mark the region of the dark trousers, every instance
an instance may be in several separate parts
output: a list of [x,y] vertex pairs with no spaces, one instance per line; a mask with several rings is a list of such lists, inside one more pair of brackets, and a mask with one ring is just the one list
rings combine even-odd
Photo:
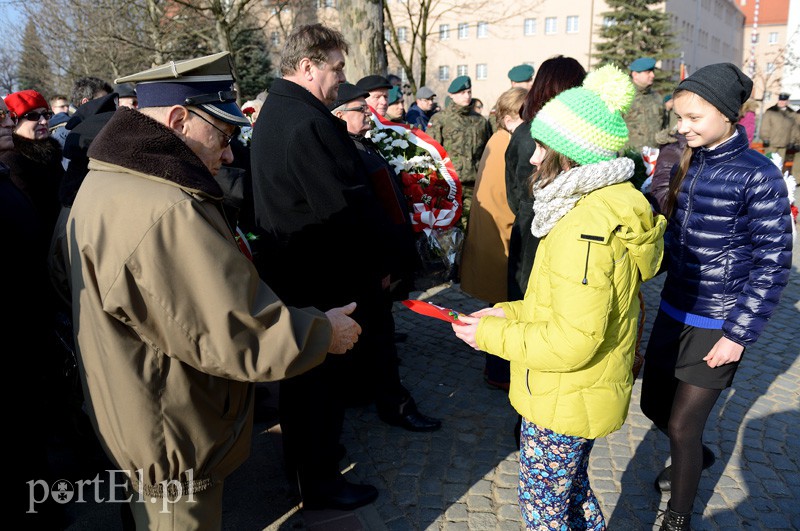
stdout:
[[330,354],[324,363],[301,375],[281,381],[279,389],[279,415],[282,434],[284,458],[287,475],[291,481],[297,476],[301,487],[334,479],[338,473],[337,451],[344,418],[344,404],[337,390],[336,369]]

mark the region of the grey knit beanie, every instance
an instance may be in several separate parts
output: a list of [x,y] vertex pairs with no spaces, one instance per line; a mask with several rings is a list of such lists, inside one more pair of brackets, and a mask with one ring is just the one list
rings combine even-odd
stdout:
[[741,106],[750,96],[753,86],[753,81],[736,66],[730,63],[718,63],[703,67],[679,83],[675,91],[686,90],[697,94],[714,106],[724,115],[732,121],[737,121]]

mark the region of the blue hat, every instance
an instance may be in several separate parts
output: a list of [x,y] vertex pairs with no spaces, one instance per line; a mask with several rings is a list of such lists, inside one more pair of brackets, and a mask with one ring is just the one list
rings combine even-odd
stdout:
[[663,98],[663,103],[667,103],[669,101],[673,98],[673,95],[671,93],[666,95]]
[[391,105],[403,99],[403,94],[401,88],[395,86],[390,89],[388,95],[388,105]]
[[629,70],[636,72],[641,72],[655,69],[656,61],[655,59],[648,57],[641,57],[631,62],[629,66]]
[[534,74],[534,67],[530,65],[526,64],[522,64],[513,67],[509,70],[508,74],[508,78],[513,82],[525,82],[531,80]]
[[250,122],[243,114],[237,103],[237,94],[234,88],[230,52],[222,52],[189,60],[175,61],[115,80],[115,83],[136,83],[136,92],[138,99],[139,108],[156,107],[166,107],[176,105],[196,106],[224,122],[238,126],[249,126]]
[[463,75],[455,78],[450,84],[448,89],[448,93],[453,94],[466,90],[471,88],[471,81],[469,77],[465,75]]

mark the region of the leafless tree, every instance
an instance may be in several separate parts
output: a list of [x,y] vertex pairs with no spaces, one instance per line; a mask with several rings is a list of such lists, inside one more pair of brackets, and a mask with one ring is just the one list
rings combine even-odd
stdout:
[[[485,21],[489,23],[499,23],[519,14],[518,8],[499,9],[497,3],[486,0],[466,2],[458,0],[402,0],[396,3],[390,0],[382,0],[385,18],[386,38],[387,49],[405,73],[409,83],[411,93],[415,93],[418,87],[426,84],[429,40],[442,17],[454,15],[473,18],[475,13],[486,13]],[[390,1],[394,7],[390,8]]]

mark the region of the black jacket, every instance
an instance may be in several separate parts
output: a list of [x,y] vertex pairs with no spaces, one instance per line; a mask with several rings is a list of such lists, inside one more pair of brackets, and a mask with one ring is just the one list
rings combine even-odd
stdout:
[[530,122],[523,122],[513,133],[505,154],[506,190],[509,206],[516,217],[512,230],[509,246],[508,277],[509,290],[508,295],[509,300],[521,300],[526,290],[539,240],[531,232],[531,225],[534,217],[532,196],[530,192],[530,179],[534,169],[529,161],[535,149],[535,142],[530,133]]
[[355,301],[360,303],[359,311],[381,297],[380,280],[390,272],[387,236],[390,223],[374,194],[361,159],[342,121],[333,116],[327,108],[304,88],[288,80],[280,79],[274,82],[254,129],[251,150],[255,223],[263,242],[256,263],[261,275],[286,303],[296,306],[313,306],[325,310]]

